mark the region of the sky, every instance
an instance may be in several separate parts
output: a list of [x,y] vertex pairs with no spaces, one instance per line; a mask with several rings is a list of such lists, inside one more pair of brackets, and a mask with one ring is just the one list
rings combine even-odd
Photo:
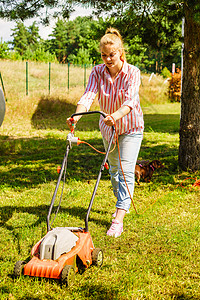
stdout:
[[[16,22],[9,22],[5,20],[1,19],[0,20],[0,40],[1,38],[3,42],[7,42],[12,40],[11,33],[12,35],[12,29],[16,26]],[[48,27],[38,24],[39,28],[39,33],[41,37],[41,38],[46,39],[48,38],[48,35],[52,33],[52,28],[54,27],[55,21],[56,20],[53,20]],[[78,7],[71,15],[70,20],[72,20],[76,18],[78,16],[87,16],[91,14],[92,13],[92,9],[86,9],[82,7]],[[35,19],[31,19],[24,22],[25,26],[31,26]]]

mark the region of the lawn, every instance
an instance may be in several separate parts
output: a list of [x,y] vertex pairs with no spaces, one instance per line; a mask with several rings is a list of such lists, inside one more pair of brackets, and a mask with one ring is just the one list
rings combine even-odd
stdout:
[[[142,182],[139,187],[136,183],[133,201],[138,211],[137,215],[132,205],[129,215],[125,217],[123,234],[117,239],[106,236],[106,232],[110,225],[115,207],[115,199],[112,192],[108,171],[104,170],[89,218],[89,228],[95,247],[103,248],[104,262],[101,268],[92,266],[84,271],[76,274],[74,285],[70,289],[60,285],[59,281],[20,276],[16,279],[13,275],[14,264],[19,260],[30,260],[31,247],[46,234],[46,217],[58,176],[56,169],[62,162],[66,147],[66,138],[69,131],[66,126],[66,117],[72,114],[81,91],[70,90],[65,96],[56,94],[39,96],[31,94],[27,97],[21,92],[15,96],[14,91],[7,90],[8,99],[5,119],[0,131],[0,241],[0,299],[18,300],[23,299],[53,299],[96,299],[137,300],[148,299],[152,300],[163,299],[200,299],[200,251],[199,188],[191,188],[196,178],[200,179],[200,171],[193,173],[181,171],[178,166],[180,104],[160,100],[164,83],[158,77],[159,82],[149,83],[148,76],[144,74],[141,89],[141,100],[144,113],[145,127],[144,137],[139,155],[140,160],[160,159],[166,167],[161,170],[156,170],[150,183]],[[66,182],[60,211],[52,226],[84,226],[84,220],[103,157],[86,145],[72,147],[69,153]],[[99,149],[104,150],[98,126],[98,116],[93,115],[82,118],[77,127],[76,136]],[[95,102],[92,109],[98,109]],[[57,208],[59,196],[55,204]],[[4,83],[8,87],[6,79]]]

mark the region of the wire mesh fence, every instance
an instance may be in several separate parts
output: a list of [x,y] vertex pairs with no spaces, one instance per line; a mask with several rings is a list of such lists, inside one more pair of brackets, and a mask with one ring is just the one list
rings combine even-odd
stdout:
[[69,64],[47,63],[32,62],[18,61],[6,61],[0,60],[0,68],[1,76],[5,90],[8,95],[14,93],[19,94],[23,96],[26,95],[26,96],[37,93],[44,94],[49,94],[58,92],[62,94],[67,92],[71,89],[78,87],[84,90],[86,86],[90,73],[92,69],[92,65],[81,65],[83,66]]

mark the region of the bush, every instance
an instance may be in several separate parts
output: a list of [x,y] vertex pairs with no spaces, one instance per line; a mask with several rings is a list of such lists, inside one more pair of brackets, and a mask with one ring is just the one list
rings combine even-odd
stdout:
[[9,59],[15,61],[21,61],[22,59],[22,57],[17,51],[13,50],[9,52],[8,60]]
[[170,72],[167,68],[168,67],[164,67],[164,68],[161,73],[161,74],[163,77],[164,78],[170,78],[171,77],[171,73]]
[[44,48],[40,46],[34,51],[33,51],[29,48],[26,50],[22,57],[23,60],[29,60],[43,62],[53,62],[57,61],[56,57],[55,55],[50,53],[49,51],[45,51],[45,49]]
[[84,49],[83,47],[78,50],[77,55],[73,54],[70,54],[68,57],[68,61],[73,64],[76,65],[91,65],[92,63],[92,58],[90,58],[90,55],[88,49]]
[[172,101],[180,102],[181,94],[181,70],[179,69],[177,69],[175,74],[171,76],[170,80],[169,81],[169,99]]
[[1,59],[5,59],[8,58],[9,54],[9,48],[8,43],[2,41],[2,40],[1,38],[0,45],[0,57]]

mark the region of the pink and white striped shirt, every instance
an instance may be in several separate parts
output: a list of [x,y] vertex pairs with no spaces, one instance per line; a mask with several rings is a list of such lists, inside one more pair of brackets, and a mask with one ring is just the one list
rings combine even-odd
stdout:
[[[144,129],[143,113],[141,109],[139,97],[140,75],[140,70],[136,67],[125,62],[124,61],[122,69],[113,82],[105,64],[101,64],[96,66],[92,69],[86,89],[83,95],[78,103],[84,105],[88,111],[98,91],[98,99],[101,111],[107,114],[112,114],[122,106],[125,105],[129,106],[131,110],[127,115],[120,119],[116,121],[117,130],[118,136],[124,133],[128,134],[135,133],[142,133]],[[99,126],[102,134],[108,141],[111,135],[112,127],[105,125],[102,118],[104,117],[100,116]]]

